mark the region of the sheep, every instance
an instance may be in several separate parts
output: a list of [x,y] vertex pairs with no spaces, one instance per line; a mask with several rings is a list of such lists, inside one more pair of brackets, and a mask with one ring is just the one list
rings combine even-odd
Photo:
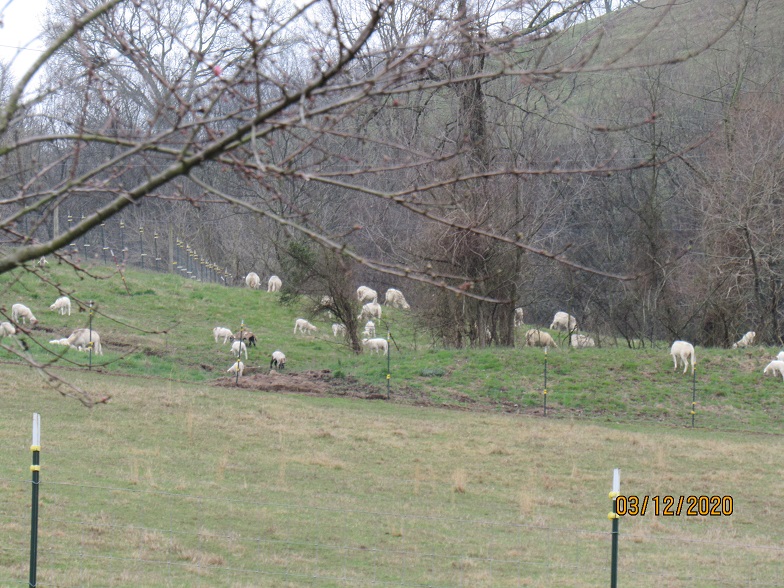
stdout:
[[307,320],[302,318],[298,318],[295,323],[294,334],[296,334],[298,330],[303,333],[315,333],[318,329]]
[[245,355],[245,359],[248,359],[247,348],[246,344],[242,341],[236,339],[231,346],[231,353],[239,358],[243,351]]
[[690,358],[691,364],[691,372],[694,373],[696,359],[694,347],[692,344],[685,341],[676,341],[672,344],[670,353],[674,362],[674,368],[677,372],[678,366],[678,357],[682,361],[684,366],[683,373],[686,373]]
[[360,286],[357,290],[357,298],[360,303],[369,302],[377,302],[378,295],[376,291],[366,286]]
[[334,323],[333,322],[332,327],[333,337],[337,337],[339,333],[345,335],[346,331],[346,327],[342,324],[338,323]]
[[216,344],[218,342],[219,338],[223,337],[223,344],[233,337],[232,331],[227,328],[218,326],[213,329],[213,333]]
[[320,301],[320,306],[327,308],[330,308],[334,306],[334,298],[328,295],[323,295]]
[[550,329],[573,331],[577,330],[577,322],[575,318],[567,313],[562,311],[559,311],[555,313],[553,321],[550,326]]
[[755,344],[756,337],[756,333],[753,331],[749,331],[738,341],[732,345],[732,349],[736,349],[740,347],[744,347],[751,346]]
[[383,354],[386,354],[388,350],[388,344],[386,339],[380,338],[372,338],[368,339],[362,339],[362,345],[366,347],[369,352],[375,352]]
[[243,374],[245,367],[244,363],[238,358],[229,368],[226,373],[237,374],[241,377]]
[[232,340],[242,340],[243,342],[247,342],[248,347],[252,346],[256,346],[257,339],[253,333],[249,330],[244,329],[232,335]]
[[49,264],[49,263],[45,256],[42,256],[36,263],[37,266],[43,268]]
[[373,321],[368,321],[365,326],[363,333],[363,336],[367,338],[373,338],[376,334],[375,325]]
[[9,322],[2,322],[0,325],[0,339],[7,336],[11,336],[16,334],[16,328]]
[[71,302],[68,296],[62,296],[58,298],[53,304],[49,306],[49,311],[59,311],[59,315],[66,315],[66,310],[69,317],[71,314]]
[[69,346],[68,340],[68,338],[63,338],[59,339],[50,340],[48,344],[57,345]]
[[406,310],[410,309],[410,307],[401,291],[396,289],[391,288],[386,291],[385,296],[385,300],[384,304],[397,308],[401,309]]
[[81,351],[85,351],[91,348],[99,355],[103,355],[100,337],[97,331],[85,328],[76,329],[66,340],[68,346]]
[[777,355],[776,359],[780,361],[784,361],[784,351],[780,351]]
[[283,370],[285,366],[286,356],[280,350],[276,350],[271,354],[270,371],[274,367],[279,370]]
[[782,376],[784,381],[784,361],[778,360],[773,360],[764,368],[763,373],[766,374],[770,373],[775,376],[778,374]]
[[381,306],[376,302],[369,302],[371,303],[364,304],[361,312],[358,316],[358,320],[369,320],[375,318],[380,320],[382,312]]
[[594,339],[588,336],[581,334],[576,333],[571,335],[570,340],[570,346],[577,348],[582,348],[595,347],[596,345]]
[[544,331],[540,331],[539,329],[531,329],[525,334],[526,346],[535,347],[547,347],[551,346],[558,348],[557,344],[550,334]]
[[259,276],[255,272],[251,272],[246,275],[245,282],[248,287],[252,289],[259,289],[261,281]]
[[38,324],[38,321],[30,309],[26,306],[20,303],[12,304],[12,321],[18,325],[20,321],[24,324],[28,319],[32,325]]
[[268,285],[267,292],[279,292],[282,286],[282,281],[277,275],[272,275],[268,281]]
[[524,312],[522,307],[518,307],[514,309],[514,327],[516,328],[522,326],[524,323]]

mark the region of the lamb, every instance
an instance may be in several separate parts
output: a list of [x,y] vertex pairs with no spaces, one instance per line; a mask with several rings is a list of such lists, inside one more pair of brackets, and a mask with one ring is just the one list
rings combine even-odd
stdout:
[[410,309],[410,307],[401,291],[396,289],[391,288],[386,291],[385,296],[385,304],[389,306],[406,310]]
[[256,347],[257,339],[253,333],[249,330],[244,330],[244,329],[232,335],[232,340],[242,340],[243,342],[247,342],[248,347],[252,346]]
[[226,373],[237,374],[241,377],[243,374],[245,367],[244,363],[239,359],[231,365]]
[[782,376],[784,381],[784,361],[778,360],[773,360],[764,368],[763,373],[766,374],[770,373],[775,376],[778,374]]
[[268,285],[267,292],[279,292],[282,286],[282,281],[277,275],[272,275],[268,281]]
[[271,354],[270,371],[274,367],[279,370],[283,370],[285,366],[286,357],[280,350],[276,350]]
[[555,313],[553,321],[549,329],[553,329],[569,331],[573,331],[577,330],[577,322],[575,318],[567,313],[562,311],[560,311]]
[[70,317],[71,313],[71,302],[68,296],[61,296],[49,307],[50,311],[59,311],[59,315],[65,315],[67,310],[67,312]]
[[245,359],[248,359],[247,348],[246,344],[242,341],[236,340],[231,344],[231,353],[239,358],[243,351],[245,355]]
[[218,326],[213,329],[213,333],[216,344],[218,342],[219,338],[223,337],[223,344],[233,337],[232,331],[227,328]]
[[386,339],[381,338],[372,338],[368,339],[362,339],[362,345],[366,347],[370,353],[374,351],[378,353],[386,354],[388,350],[388,344]]
[[368,321],[365,326],[363,333],[363,336],[367,338],[373,338],[376,334],[375,325],[373,321]]
[[85,328],[81,328],[75,330],[66,340],[68,345],[81,351],[90,349],[91,348],[99,355],[103,355],[100,337],[97,331]]
[[333,337],[337,337],[339,333],[345,335],[346,331],[346,327],[342,324],[338,323],[334,323],[333,322],[332,327]]
[[756,333],[753,331],[749,331],[738,341],[732,345],[732,349],[736,349],[740,347],[744,347],[751,346],[755,344],[756,337]]
[[380,305],[376,302],[369,302],[371,303],[363,304],[362,311],[358,317],[359,320],[369,320],[375,318],[380,320],[382,311]]
[[548,347],[550,346],[558,348],[557,344],[550,334],[545,331],[541,331],[538,329],[531,329],[525,334],[526,346],[535,347]]
[[260,285],[261,281],[259,276],[255,272],[251,272],[246,275],[245,282],[248,287],[252,289],[258,289]]
[[588,336],[581,334],[573,333],[570,338],[570,346],[577,348],[581,348],[596,347],[594,339]]
[[683,373],[686,373],[690,358],[691,364],[691,372],[694,373],[696,361],[694,346],[686,341],[675,341],[672,345],[670,353],[673,358],[675,369],[676,371],[678,368],[678,357],[682,361],[684,366]]
[[307,320],[302,318],[298,318],[295,323],[294,334],[296,334],[298,330],[303,333],[315,333],[318,329]]
[[518,307],[514,309],[514,327],[516,328],[522,326],[524,323],[524,312],[522,307]]
[[366,286],[360,286],[357,290],[357,298],[360,303],[371,302],[376,303],[378,297],[376,291]]
[[68,340],[68,338],[63,338],[59,339],[50,340],[48,344],[57,345],[69,346]]
[[29,308],[21,303],[12,304],[12,321],[17,324],[20,324],[20,318],[23,324],[29,320],[32,325],[38,324],[38,321]]
[[16,334],[16,328],[9,322],[2,322],[0,325],[0,339],[7,336],[11,336]]

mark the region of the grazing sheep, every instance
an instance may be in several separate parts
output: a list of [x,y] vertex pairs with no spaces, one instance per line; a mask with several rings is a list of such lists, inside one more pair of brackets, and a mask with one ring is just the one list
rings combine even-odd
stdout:
[[672,345],[670,353],[673,358],[675,368],[673,369],[678,370],[678,359],[679,357],[684,366],[683,373],[685,374],[688,368],[689,360],[691,361],[691,367],[692,375],[694,372],[696,360],[694,345],[684,341],[675,341]]
[[219,338],[223,337],[223,344],[233,337],[232,331],[230,329],[223,327],[214,327],[213,332],[214,338],[216,343],[218,342]]
[[28,319],[32,325],[38,324],[38,321],[30,309],[26,306],[20,303],[12,304],[12,321],[18,325],[20,321],[24,324]]
[[764,368],[763,373],[766,374],[770,373],[775,376],[778,374],[781,375],[784,381],[784,361],[778,360],[773,360]]
[[751,346],[755,344],[756,337],[756,333],[753,331],[749,331],[738,341],[732,345],[732,348],[735,349],[740,347],[744,347]]
[[374,352],[379,353],[386,354],[388,350],[388,344],[386,339],[380,338],[372,338],[368,339],[362,339],[362,345],[366,347],[369,352]]
[[314,333],[319,329],[315,326],[305,319],[301,318],[297,318],[295,323],[294,334],[296,334],[298,330],[304,334],[307,333]]
[[363,336],[366,338],[374,338],[376,334],[375,325],[373,321],[368,321],[365,326],[363,332]]
[[378,295],[376,291],[366,286],[360,286],[357,290],[357,298],[360,303],[369,302],[377,302]]
[[784,351],[780,351],[777,355],[776,359],[780,361],[784,361]]
[[332,327],[333,337],[337,337],[339,333],[345,335],[346,331],[346,327],[342,324],[338,323],[334,323],[333,322]]
[[95,330],[91,330],[86,328],[75,329],[66,341],[68,345],[81,351],[86,351],[91,348],[99,355],[103,355],[101,342],[99,334]]
[[241,340],[246,343],[248,347],[252,346],[256,346],[257,339],[253,333],[249,330],[242,330],[232,335],[232,340]]
[[243,351],[245,355],[245,359],[248,359],[247,348],[246,344],[242,341],[236,340],[231,344],[231,353],[239,358]]
[[382,312],[381,307],[377,302],[371,302],[363,305],[362,310],[358,318],[360,320],[369,320],[375,318],[380,320]]
[[9,322],[2,322],[0,325],[0,339],[7,336],[11,336],[16,334],[16,328]]
[[277,275],[272,275],[268,281],[268,285],[267,292],[279,292],[282,286],[282,281]]
[[270,371],[274,367],[279,370],[283,370],[285,366],[286,361],[286,357],[281,351],[277,350],[271,354]]
[[550,326],[550,329],[555,329],[559,330],[572,331],[577,330],[577,322],[575,318],[567,313],[562,311],[560,311],[555,313],[553,321]]
[[259,289],[261,282],[260,277],[255,272],[251,272],[246,275],[245,282],[248,287],[252,289]]
[[59,315],[66,315],[66,310],[69,317],[71,314],[71,302],[68,296],[62,296],[56,299],[56,300],[49,308],[50,311],[59,311]]
[[410,307],[401,291],[396,289],[391,288],[386,291],[385,296],[385,304],[389,306],[406,310],[410,309]]
[[244,363],[239,359],[233,363],[227,371],[226,373],[237,374],[241,377],[243,374],[245,367]]
[[570,346],[577,348],[582,348],[595,347],[596,345],[594,339],[588,336],[581,334],[576,333],[571,335],[570,340]]
[[518,307],[514,309],[514,327],[521,327],[524,323],[524,312],[522,307]]
[[550,334],[544,331],[540,331],[539,329],[531,329],[525,334],[526,346],[537,347],[548,347],[550,346],[558,348],[557,344]]

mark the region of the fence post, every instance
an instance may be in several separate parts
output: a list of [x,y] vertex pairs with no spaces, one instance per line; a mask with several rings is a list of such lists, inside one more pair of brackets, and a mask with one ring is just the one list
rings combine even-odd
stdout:
[[619,516],[617,513],[617,499],[620,494],[620,468],[613,469],[613,479],[612,490],[609,494],[609,498],[612,500],[613,510],[608,514],[608,518],[612,521],[612,541],[611,564],[611,588],[617,588],[618,547],[619,529]]
[[[83,248],[83,252],[85,260],[89,259],[90,249],[91,246],[88,240],[88,235],[89,231],[83,235],[83,242],[82,246]],[[81,220],[84,221],[86,215],[82,214],[81,216]]]
[[29,587],[36,587],[37,561],[38,521],[40,461],[40,414],[34,412],[33,417],[32,442],[31,448],[32,456],[32,463],[31,467],[32,479],[32,497],[31,520],[30,561],[29,576]]
[[126,250],[124,240],[124,235],[125,225],[124,220],[121,219],[119,224],[120,228],[121,236],[121,247],[122,259],[124,265],[126,261]]
[[101,234],[103,261],[104,265],[106,265],[107,261],[106,257],[106,253],[109,248],[106,246],[105,235],[105,229],[106,223],[102,221],[101,225]]
[[386,377],[387,385],[387,398],[389,401],[390,395],[390,382],[391,378],[390,367],[391,345],[390,344],[391,338],[391,334],[388,329],[387,338],[387,373]]
[[144,259],[146,255],[144,252],[143,247],[143,240],[144,228],[140,226],[139,230],[140,244],[140,262],[141,268],[144,268]]
[[88,369],[91,370],[92,357],[93,351],[93,343],[92,336],[93,332],[92,328],[93,312],[93,303],[92,299],[89,303],[89,332],[88,345],[89,353],[88,364]]
[[694,428],[695,417],[696,411],[696,368],[693,363],[693,357],[692,359],[693,376],[692,381],[692,397],[691,420],[691,427]]
[[159,235],[156,229],[153,236],[154,242],[153,241],[154,249],[154,267],[155,271],[158,271],[158,265],[160,258],[158,252],[158,241]]
[[547,415],[547,366],[548,350],[548,346],[544,346],[544,378],[543,401],[543,416],[546,417]]

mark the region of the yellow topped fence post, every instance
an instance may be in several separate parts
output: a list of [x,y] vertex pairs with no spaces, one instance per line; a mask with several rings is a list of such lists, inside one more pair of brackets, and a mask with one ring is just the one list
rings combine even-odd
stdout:
[[617,513],[617,499],[620,494],[620,468],[613,469],[613,477],[612,490],[609,494],[609,497],[612,501],[612,512],[608,513],[608,517],[612,522],[612,536],[611,569],[611,588],[617,588],[618,549],[619,527],[619,516]]
[[543,416],[547,417],[547,364],[548,350],[548,346],[544,346],[544,379],[543,402]]
[[30,468],[32,475],[32,497],[31,520],[30,565],[29,574],[29,587],[36,587],[37,559],[38,523],[40,460],[40,414],[34,412],[33,417],[32,442],[31,448],[32,456],[32,464]]

